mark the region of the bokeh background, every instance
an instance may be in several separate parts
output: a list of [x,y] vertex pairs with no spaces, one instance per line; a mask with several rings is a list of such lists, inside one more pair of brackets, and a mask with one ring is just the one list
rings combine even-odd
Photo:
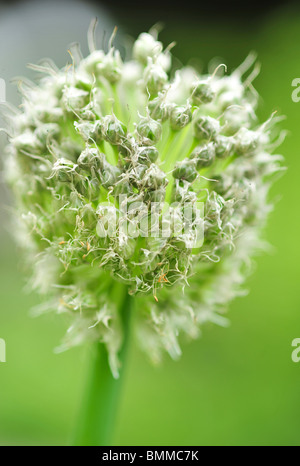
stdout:
[[[272,8],[251,2],[244,11],[233,2],[212,2],[214,7],[199,2],[197,9],[187,0],[184,10],[153,1],[142,7],[135,3],[115,1],[112,6],[105,0],[101,3],[83,3],[79,1],[0,3],[0,76],[7,81],[7,100],[17,102],[16,89],[8,81],[15,75],[31,75],[25,68],[26,63],[49,55],[62,67],[68,59],[67,48],[71,42],[81,41],[83,52],[87,50],[85,36],[92,16],[98,16],[100,23],[98,31],[100,43],[105,29],[107,38],[116,23],[119,27],[119,44],[127,34],[135,36],[161,19],[166,24],[159,38],[167,44],[176,40],[175,56],[184,64],[192,57],[197,57],[206,66],[214,56],[222,57],[231,69],[237,66],[252,49],[258,52],[263,71],[256,81],[256,87],[261,95],[260,116],[266,119],[274,109],[288,117],[281,125],[290,132],[280,150],[286,157],[287,172],[277,183],[272,192],[277,205],[269,220],[266,235],[274,251],[258,258],[255,272],[247,282],[248,296],[236,300],[230,307],[231,328],[227,329],[206,325],[201,340],[185,345],[182,360],[175,363],[166,358],[162,367],[153,368],[132,341],[114,441],[118,445],[300,445],[300,365],[291,361],[291,341],[300,336],[300,250],[299,246],[300,210],[300,105],[291,101],[292,80],[300,77],[300,10],[294,3],[274,1]],[[68,443],[75,423],[85,377],[89,348],[78,348],[56,356],[53,352],[63,335],[67,324],[62,317],[47,315],[34,319],[29,316],[30,309],[39,301],[38,297],[25,291],[26,276],[22,270],[22,260],[11,238],[6,208],[10,199],[1,185],[0,240],[0,337],[7,341],[7,363],[0,363],[0,445],[64,445]]]

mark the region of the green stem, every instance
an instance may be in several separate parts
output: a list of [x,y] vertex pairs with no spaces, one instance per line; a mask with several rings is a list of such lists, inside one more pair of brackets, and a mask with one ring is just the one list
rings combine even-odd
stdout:
[[124,123],[126,122],[126,118],[124,113],[122,104],[120,96],[118,91],[117,84],[113,84],[115,85],[112,85],[112,90],[114,102],[114,112],[118,119],[122,121]]
[[[89,380],[76,435],[74,445],[79,446],[107,446],[111,445],[117,411],[118,411],[120,394],[122,386],[122,376],[124,372],[125,359],[128,340],[130,311],[132,299],[126,290],[126,294],[120,305],[120,316],[122,320],[124,338],[122,347],[119,354],[119,358],[122,365],[119,378],[115,379],[112,374],[108,361],[108,354],[105,346],[101,343],[97,343],[93,349],[92,361]],[[118,290],[114,290],[118,299],[117,292]]]

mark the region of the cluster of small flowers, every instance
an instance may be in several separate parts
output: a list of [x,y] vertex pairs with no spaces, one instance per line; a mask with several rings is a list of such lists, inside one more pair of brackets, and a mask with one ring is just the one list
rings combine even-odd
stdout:
[[[154,34],[142,33],[133,45],[132,60],[124,62],[112,45],[106,54],[92,45],[90,55],[82,59],[77,49],[70,52],[73,64],[60,71],[50,60],[31,67],[46,75],[36,84],[23,81],[20,85],[23,101],[21,110],[15,110],[9,119],[11,135],[7,151],[6,170],[7,178],[15,193],[21,221],[16,229],[34,267],[33,286],[54,297],[48,306],[73,315],[74,319],[63,349],[89,339],[99,339],[107,345],[113,372],[117,375],[117,355],[123,337],[116,302],[128,292],[135,296],[137,326],[141,344],[155,361],[160,358],[162,350],[167,350],[174,359],[180,354],[178,338],[181,333],[196,337],[202,323],[210,320],[224,325],[223,306],[236,295],[245,275],[245,265],[258,243],[259,234],[269,208],[267,197],[272,175],[280,169],[280,156],[270,155],[275,144],[271,130],[276,119],[272,117],[259,127],[255,114],[257,96],[252,86],[255,69],[247,78],[243,78],[254,62],[252,55],[230,75],[224,75],[221,65],[212,75],[201,75],[191,66],[172,71],[170,47],[165,50]],[[164,204],[174,204],[179,211],[187,203],[193,207],[199,202],[204,203],[204,243],[200,248],[191,248],[192,232],[176,236],[172,229],[169,237],[125,236],[120,225],[116,235],[98,235],[99,226],[108,231],[110,223],[108,203],[114,208],[113,216],[121,210],[119,198],[125,195],[128,207],[127,220],[132,223],[141,213],[136,203],[141,201],[146,210],[142,214],[147,217],[153,202],[160,206],[160,221],[164,222]]]

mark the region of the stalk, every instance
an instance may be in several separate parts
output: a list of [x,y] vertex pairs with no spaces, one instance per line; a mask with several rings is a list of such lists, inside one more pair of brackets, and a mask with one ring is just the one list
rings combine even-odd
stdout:
[[129,325],[129,321],[132,299],[126,289],[126,294],[120,305],[120,314],[122,321],[124,338],[122,347],[119,354],[119,358],[122,365],[118,379],[114,378],[108,363],[108,354],[105,345],[98,342],[94,345],[88,382],[85,397],[83,402],[74,443],[75,446],[110,446],[112,443],[112,439],[122,386],[122,382],[128,343]]

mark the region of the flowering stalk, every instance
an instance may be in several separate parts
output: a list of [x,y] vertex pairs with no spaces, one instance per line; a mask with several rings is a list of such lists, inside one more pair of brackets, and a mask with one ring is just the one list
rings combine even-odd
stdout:
[[[120,355],[125,336],[123,314],[128,311],[120,304],[125,294],[131,296],[136,309],[134,325],[141,346],[154,362],[158,362],[165,351],[175,360],[181,355],[181,337],[197,338],[205,321],[226,325],[227,321],[223,315],[227,305],[240,291],[249,267],[251,255],[263,244],[259,238],[269,210],[268,193],[275,174],[280,170],[281,156],[271,154],[279,142],[274,127],[278,118],[273,115],[260,125],[255,114],[258,98],[252,84],[258,70],[252,55],[229,76],[221,65],[212,74],[202,75],[192,68],[172,69],[170,46],[165,51],[155,32],[141,34],[134,44],[131,59],[123,62],[111,39],[107,53],[95,47],[92,27],[89,36],[90,54],[84,59],[78,49],[71,49],[72,64],[60,71],[50,60],[30,67],[45,75],[37,84],[24,82],[19,86],[23,97],[21,110],[8,108],[10,139],[6,154],[6,175],[16,197],[17,223],[15,230],[32,266],[32,286],[46,297],[40,311],[53,310],[70,315],[72,322],[60,351],[90,340],[105,346],[112,375],[118,379],[121,363]],[[85,417],[92,427],[78,437],[85,443],[94,442],[103,433],[94,414],[93,405],[105,427],[109,423],[104,406],[114,406],[116,385],[104,367],[107,380],[102,384],[101,373],[94,375]],[[103,399],[111,395],[110,402]]]
[[119,405],[119,398],[123,382],[122,378],[128,342],[129,330],[130,309],[132,298],[126,293],[121,302],[120,316],[121,316],[125,338],[119,356],[122,366],[119,379],[114,378],[110,369],[108,362],[108,355],[105,346],[99,342],[94,345],[92,353],[92,360],[85,397],[82,404],[80,416],[75,437],[75,445],[82,446],[108,446],[112,444],[112,438],[114,431],[114,426]]

